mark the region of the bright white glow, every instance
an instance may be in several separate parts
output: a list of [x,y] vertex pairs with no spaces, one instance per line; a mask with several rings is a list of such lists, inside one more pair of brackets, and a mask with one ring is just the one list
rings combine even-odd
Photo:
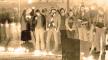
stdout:
[[25,48],[19,47],[21,48],[8,48],[8,53],[15,54],[23,54],[28,50]]
[[13,51],[15,52],[19,52],[17,53],[21,52],[25,52],[26,50],[26,48],[17,48]]
[[48,55],[47,54],[47,53],[48,52],[44,51],[40,53],[44,56]]
[[47,56],[48,55],[55,55],[51,52],[52,51],[48,52]]
[[108,51],[106,51],[105,58],[105,60],[108,60]]
[[33,54],[35,55],[33,56],[41,56],[42,52],[39,50],[35,50]]
[[35,9],[34,5],[32,8],[33,9]]
[[32,4],[32,0],[28,0],[28,4]]
[[4,47],[0,47],[0,52],[6,51],[5,50],[5,48]]
[[87,60],[94,60],[92,55],[88,57]]
[[87,58],[85,57],[83,57],[83,60],[87,60]]
[[11,25],[15,27],[15,23],[11,23]]
[[3,25],[4,24],[0,24],[2,28]]
[[9,27],[9,25],[7,21],[5,24],[6,27]]
[[91,56],[85,57],[83,57],[83,60],[95,60],[92,55]]
[[81,55],[84,55],[84,52],[81,52]]
[[15,54],[24,54],[26,50],[25,48],[16,48],[14,51]]
[[14,48],[8,48],[8,52],[14,52]]
[[[43,56],[50,55],[55,55],[55,54],[52,53],[51,51],[49,52],[37,50],[36,50],[33,52],[34,56]],[[55,56],[63,56],[61,55],[57,55]]]

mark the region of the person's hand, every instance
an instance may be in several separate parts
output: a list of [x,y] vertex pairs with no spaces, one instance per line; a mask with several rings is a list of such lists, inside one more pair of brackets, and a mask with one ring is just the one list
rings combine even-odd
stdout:
[[73,31],[75,29],[70,29],[70,31]]
[[49,28],[47,28],[46,31],[49,31]]
[[59,32],[59,29],[55,29],[56,32]]
[[80,22],[83,20],[79,19],[77,20]]
[[67,29],[70,31],[72,31],[72,29]]

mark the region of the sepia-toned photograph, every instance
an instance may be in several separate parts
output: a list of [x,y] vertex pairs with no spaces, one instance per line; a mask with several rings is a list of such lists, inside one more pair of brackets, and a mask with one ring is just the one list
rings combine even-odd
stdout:
[[0,60],[108,60],[108,14],[108,0],[0,0]]

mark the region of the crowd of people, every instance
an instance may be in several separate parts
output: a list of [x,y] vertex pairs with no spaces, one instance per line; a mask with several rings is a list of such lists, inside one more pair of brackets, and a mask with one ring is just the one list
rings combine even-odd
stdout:
[[[6,45],[4,46],[9,47],[17,48],[20,44],[21,45],[23,44],[19,42],[22,41],[25,43],[25,44],[30,42],[31,40],[32,42],[34,47],[30,48],[32,49],[35,49],[36,51],[47,52],[50,54],[58,52],[57,51],[62,38],[67,37],[65,38],[78,39],[84,41],[88,41],[92,44],[91,48],[90,53],[96,49],[96,52],[102,51],[104,49],[106,38],[105,40],[107,33],[106,34],[107,29],[107,25],[104,23],[105,19],[104,14],[105,16],[103,9],[97,9],[97,10],[92,8],[84,9],[87,8],[83,5],[81,5],[80,8],[73,8],[68,10],[70,11],[65,11],[67,10],[63,8],[57,9],[52,7],[49,11],[47,8],[45,8],[40,10],[40,9],[31,8],[27,8],[23,10],[23,13],[22,13],[20,22],[15,22],[14,20],[16,19],[13,17],[9,18],[8,14],[6,15],[4,15],[6,19],[2,19],[0,18],[1,23],[0,24],[0,31],[1,37],[0,35],[1,40],[7,40],[8,42],[7,44],[5,41]],[[51,48],[51,40],[55,41],[54,42],[54,46],[52,50]],[[66,35],[66,36],[63,35],[67,34]],[[3,43],[4,45],[4,42]]]

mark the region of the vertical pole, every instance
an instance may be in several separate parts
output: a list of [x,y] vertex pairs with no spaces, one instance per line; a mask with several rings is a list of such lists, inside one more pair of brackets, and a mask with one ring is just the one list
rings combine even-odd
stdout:
[[71,1],[69,0],[67,0],[67,13],[69,10],[70,6],[69,2]]
[[20,5],[21,1],[22,0],[17,0],[19,1],[18,6],[19,11],[18,9],[19,12],[18,13],[19,21],[20,19],[20,13],[21,11],[20,10],[21,6],[20,8],[21,3]]

